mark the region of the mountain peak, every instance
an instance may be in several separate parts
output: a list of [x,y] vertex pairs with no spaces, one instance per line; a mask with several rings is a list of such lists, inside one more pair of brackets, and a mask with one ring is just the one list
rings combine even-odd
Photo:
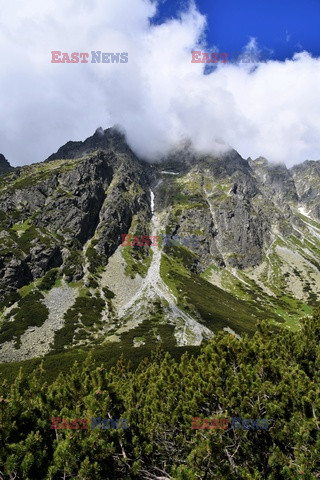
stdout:
[[13,170],[14,166],[13,168],[3,154],[0,153],[0,175],[3,174],[4,174],[12,170]]
[[96,150],[101,149],[105,151],[116,150],[123,153],[128,151],[129,149],[124,136],[116,126],[104,130],[102,127],[97,128],[93,135],[82,141],[69,141],[58,149],[57,152],[49,156],[44,162],[47,162],[59,159],[70,159],[79,158],[89,154]]

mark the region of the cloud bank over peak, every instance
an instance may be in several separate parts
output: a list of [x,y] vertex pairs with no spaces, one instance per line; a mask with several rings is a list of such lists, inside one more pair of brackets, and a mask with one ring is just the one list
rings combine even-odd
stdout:
[[[0,73],[0,150],[14,165],[41,161],[68,140],[82,140],[93,133],[97,126],[121,125],[132,148],[144,158],[151,159],[167,152],[174,145],[189,138],[197,150],[205,152],[218,152],[231,145],[245,158],[263,156],[274,162],[284,162],[289,166],[307,159],[320,159],[320,60],[303,51],[284,62],[272,61],[256,64],[218,64],[211,73],[204,75],[204,63],[191,63],[191,50],[214,52],[217,48],[205,44],[206,18],[197,11],[193,3],[177,17],[156,26],[149,21],[156,13],[156,3],[149,0],[119,0],[112,2],[105,0],[59,0],[43,2],[39,0],[12,0],[8,2],[1,1],[0,28],[0,55],[2,66]],[[66,52],[128,52],[129,63],[118,63],[84,64],[51,64],[51,50]],[[258,39],[252,39],[243,49],[259,50]]]

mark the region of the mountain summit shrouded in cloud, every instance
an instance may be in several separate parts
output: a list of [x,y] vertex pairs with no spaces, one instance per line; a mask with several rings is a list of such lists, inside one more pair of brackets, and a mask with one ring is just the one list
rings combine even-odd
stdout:
[[[204,64],[191,64],[191,51],[195,49],[208,52],[217,51],[216,47],[206,44],[206,19],[192,3],[178,17],[155,23],[150,22],[157,13],[157,4],[148,0],[119,0],[115,2],[93,0],[89,2],[69,0],[62,2],[49,2],[13,0],[2,4],[0,22],[0,51],[2,66],[0,73],[0,119],[1,125],[0,146],[14,165],[41,161],[67,140],[84,138],[100,124],[105,127],[117,124],[123,126],[129,145],[140,157],[151,158],[166,153],[171,146],[190,138],[195,148],[203,152],[217,152],[221,147],[220,139],[237,150],[244,157],[257,157],[262,155],[272,161],[284,162],[289,166],[307,159],[318,159],[320,155],[320,93],[320,60],[307,52],[297,53],[294,57],[283,62],[273,61],[257,64],[221,64],[211,74],[204,75]],[[51,50],[66,52],[129,52],[129,61],[125,64],[51,64]],[[255,48],[260,44],[257,37]]]

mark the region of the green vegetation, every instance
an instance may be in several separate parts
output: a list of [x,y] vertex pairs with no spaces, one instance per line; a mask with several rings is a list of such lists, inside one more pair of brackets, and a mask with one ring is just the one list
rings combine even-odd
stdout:
[[[162,324],[158,322],[162,319],[157,316],[156,312],[153,312],[156,314],[151,316],[149,320],[144,320],[139,326],[126,332],[121,334],[120,337],[121,342],[118,344],[113,344],[118,346],[119,351],[124,352],[126,356],[132,360],[135,354],[140,355],[139,349],[133,347],[133,340],[139,338],[143,338],[146,343],[146,347],[149,351],[149,353],[160,344],[165,345],[166,350],[171,351],[177,350],[176,341],[174,334],[174,325]],[[108,340],[107,336],[106,340]]]
[[201,317],[201,321],[214,332],[220,330],[224,327],[228,326],[238,333],[244,332],[251,333],[255,331],[257,320],[277,318],[262,307],[250,304],[211,284],[203,278],[188,270],[186,267],[191,265],[194,257],[192,253],[182,247],[175,247],[174,252],[174,257],[164,254],[162,257],[160,271],[161,277],[177,298],[178,302],[178,306],[184,310],[188,310],[194,313],[198,312]]
[[16,175],[16,171],[1,176],[0,181],[0,190],[5,190],[8,192],[13,192],[17,189],[22,189],[35,186],[45,181],[56,173],[66,172],[74,168],[77,162],[82,161],[87,157],[83,157],[80,159],[65,159],[28,165],[23,167],[19,168],[19,176]]
[[134,279],[137,273],[144,278],[147,273],[152,260],[152,254],[153,256],[152,247],[122,247],[121,252],[122,256],[126,263],[125,274]]
[[40,237],[39,232],[34,226],[30,226],[20,237],[18,235],[15,239],[21,250],[25,252],[25,253],[29,252],[30,249],[34,240],[39,238]]
[[7,318],[2,324],[0,330],[0,343],[14,339],[16,342],[16,346],[20,347],[20,336],[26,331],[28,327],[39,327],[44,323],[48,316],[49,312],[46,306],[42,302],[43,296],[39,291],[35,290],[19,300],[17,308],[13,309],[10,313],[10,322]]
[[68,310],[64,316],[65,324],[60,330],[56,332],[54,342],[54,348],[56,351],[60,351],[67,347],[72,347],[73,341],[79,341],[89,337],[92,330],[93,332],[93,327],[100,324],[101,313],[105,307],[105,301],[99,296],[92,296],[86,289],[85,291],[80,293],[73,306]]
[[24,225],[23,229],[19,229],[15,223],[16,228],[12,228],[6,231],[10,234],[5,238],[3,243],[1,247],[1,256],[13,251],[19,257],[21,253],[29,253],[32,247],[35,243],[44,245],[44,246],[48,247],[54,244],[55,240],[50,232],[45,229],[40,228],[33,226],[30,222],[17,225]]
[[38,285],[39,290],[47,291],[49,290],[55,285],[60,273],[59,269],[55,268],[50,270],[49,270],[40,281]]
[[195,208],[198,209],[205,209],[209,207],[203,195],[201,187],[201,178],[195,174],[193,175],[187,175],[183,177],[166,178],[166,182],[161,186],[160,186],[157,194],[165,199],[165,203],[171,207],[174,216],[178,216],[179,212]]
[[[278,334],[270,331],[267,322],[259,323],[256,333],[251,337],[244,335],[241,340],[230,334],[220,333],[195,356],[184,355],[178,360],[158,348],[135,369],[122,358],[111,369],[97,357],[90,355],[80,363],[75,363],[68,373],[60,374],[51,385],[45,382],[47,357],[41,365],[33,362],[33,373],[17,375],[11,385],[5,380],[1,380],[0,403],[0,453],[1,475],[4,480],[56,480],[63,478],[106,480],[130,479],[134,480],[163,478],[178,480],[218,479],[223,480],[292,480],[301,479],[318,480],[320,473],[319,453],[320,379],[320,309],[311,318],[302,320],[301,332],[297,333],[282,329]],[[238,417],[245,419],[268,419],[268,429],[191,429],[194,417],[202,419],[225,418]],[[127,419],[128,429],[92,430],[90,422],[91,417]],[[51,417],[89,419],[89,429],[51,429]],[[51,357],[51,369],[60,367],[61,355]]]
[[6,220],[6,213],[2,210],[0,210],[0,221],[1,223]]
[[[305,313],[309,314],[318,300],[317,288],[313,264],[319,271],[320,267],[315,259],[319,257],[319,249],[309,247],[309,242],[303,237],[303,242],[296,237],[292,235],[288,238],[277,237],[264,256],[264,264],[258,267],[242,270],[238,269],[234,270],[222,269],[212,264],[200,275],[205,279],[220,286],[224,290],[246,302],[248,307],[253,312],[255,307],[265,313],[265,317],[276,325],[281,324],[285,327],[296,330],[300,329],[300,319]],[[304,299],[298,299],[302,293],[306,294]],[[308,249],[312,251],[314,257],[308,254]],[[278,251],[284,246],[284,251]],[[297,294],[295,294],[295,288],[297,288]]]
[[[89,345],[81,345],[81,347],[75,347],[58,353],[53,352],[42,358],[36,358],[18,362],[0,363],[0,386],[1,384],[1,379],[5,379],[9,382],[13,382],[18,375],[20,370],[27,376],[31,374],[38,365],[43,364],[43,374],[44,378],[48,383],[52,383],[57,377],[59,373],[68,374],[76,360],[80,366],[84,363],[89,352],[93,359],[98,363],[103,362],[106,367],[110,368],[115,365],[123,354],[135,369],[143,359],[150,356],[152,349],[159,345],[159,340],[155,341],[153,329],[149,334],[149,338],[153,337],[152,346],[144,345],[138,348],[132,348],[132,338],[126,337],[126,333],[122,334],[122,341],[120,342],[107,342],[102,345],[97,345],[93,348]],[[177,347],[172,336],[168,345],[161,341],[166,351],[170,352],[171,356],[178,360],[186,352],[198,355],[200,347],[194,346]],[[169,325],[167,332],[161,328],[167,325],[160,325],[156,332],[161,332],[161,338],[165,339],[166,337],[170,336]],[[148,327],[146,323],[140,331],[140,326],[135,329],[135,336],[143,335]],[[125,344],[121,344],[124,340]]]
[[112,299],[114,298],[115,294],[110,290],[106,287],[103,287],[103,291],[106,298],[111,300]]
[[313,220],[308,217],[297,211],[296,214],[306,223],[311,225],[319,230],[320,230],[320,223]]
[[19,233],[21,232],[25,232],[26,231],[30,228],[31,224],[30,223],[30,219],[27,219],[27,220],[21,223],[17,223],[12,226],[12,230],[13,230]]
[[95,248],[95,245],[99,242],[95,239],[93,239],[90,244],[88,248],[87,247],[86,255],[90,265],[89,266],[89,270],[91,273],[95,273],[99,268],[105,266],[107,261],[107,259],[105,255],[103,255],[99,254]]
[[73,279],[77,272],[80,266],[83,264],[82,249],[80,242],[74,240],[74,244],[69,251],[69,254],[65,261],[63,265],[63,271],[62,273],[68,278],[66,279],[70,281]]
[[19,295],[23,298],[29,294],[34,288],[36,283],[32,282],[31,283],[22,287],[18,290]]
[[0,303],[0,309],[1,311],[11,306],[16,302],[20,300],[20,296],[18,292],[10,292],[10,293],[6,295],[5,299]]

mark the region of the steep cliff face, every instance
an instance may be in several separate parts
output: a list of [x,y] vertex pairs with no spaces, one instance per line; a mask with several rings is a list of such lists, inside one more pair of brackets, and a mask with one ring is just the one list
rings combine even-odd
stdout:
[[[293,233],[288,227],[291,217],[290,205],[296,202],[298,198],[293,180],[286,168],[276,168],[264,161],[263,168],[260,161],[245,161],[235,150],[217,158],[208,156],[202,157],[196,156],[191,160],[188,156],[188,172],[181,171],[178,177],[167,176],[161,192],[164,208],[170,210],[169,222],[175,233],[186,233],[191,230],[196,231],[200,242],[199,254],[202,259],[202,269],[206,268],[211,260],[216,261],[217,266],[227,266],[243,269],[261,264],[264,251],[272,241],[272,225],[287,234]],[[166,193],[167,189],[171,194]]]
[[2,175],[8,172],[13,170],[13,168],[3,154],[0,153],[0,175]]
[[120,243],[120,234],[127,232],[135,215],[139,215],[142,221],[147,222],[150,215],[150,197],[145,193],[147,176],[133,155],[99,151],[92,154],[69,160],[52,161],[44,164],[37,164],[18,169],[5,177],[0,185],[0,203],[2,247],[2,256],[0,280],[0,293],[3,299],[6,294],[42,276],[51,268],[61,267],[69,281],[83,277],[84,255],[83,246],[94,237],[95,247],[88,262],[90,268],[90,260],[104,264]]
[[[137,348],[143,344],[154,345],[161,341],[171,345],[196,345],[223,327],[240,334],[254,331],[257,320],[266,319],[275,324],[298,329],[301,316],[309,311],[320,295],[320,233],[319,210],[320,162],[307,162],[292,169],[268,163],[267,159],[245,160],[234,150],[219,156],[196,154],[188,144],[176,149],[159,163],[152,164],[141,161],[129,148],[123,135],[115,129],[100,130],[83,142],[68,142],[43,163],[17,168],[0,178],[0,220],[1,224],[0,281],[1,316],[0,325],[0,361],[18,360],[83,345],[108,344]],[[121,235],[128,233],[139,236],[167,234],[182,238],[176,245],[121,247]],[[192,243],[183,241],[191,236],[197,240]]]
[[265,158],[260,157],[255,160],[248,159],[249,164],[254,173],[255,177],[258,182],[260,190],[269,198],[280,205],[282,205],[283,201],[291,203],[297,202],[298,196],[295,183],[291,173],[284,164],[271,164]]
[[302,164],[292,167],[291,172],[294,180],[301,205],[302,205],[307,213],[319,220],[320,220],[320,161],[304,161]]

